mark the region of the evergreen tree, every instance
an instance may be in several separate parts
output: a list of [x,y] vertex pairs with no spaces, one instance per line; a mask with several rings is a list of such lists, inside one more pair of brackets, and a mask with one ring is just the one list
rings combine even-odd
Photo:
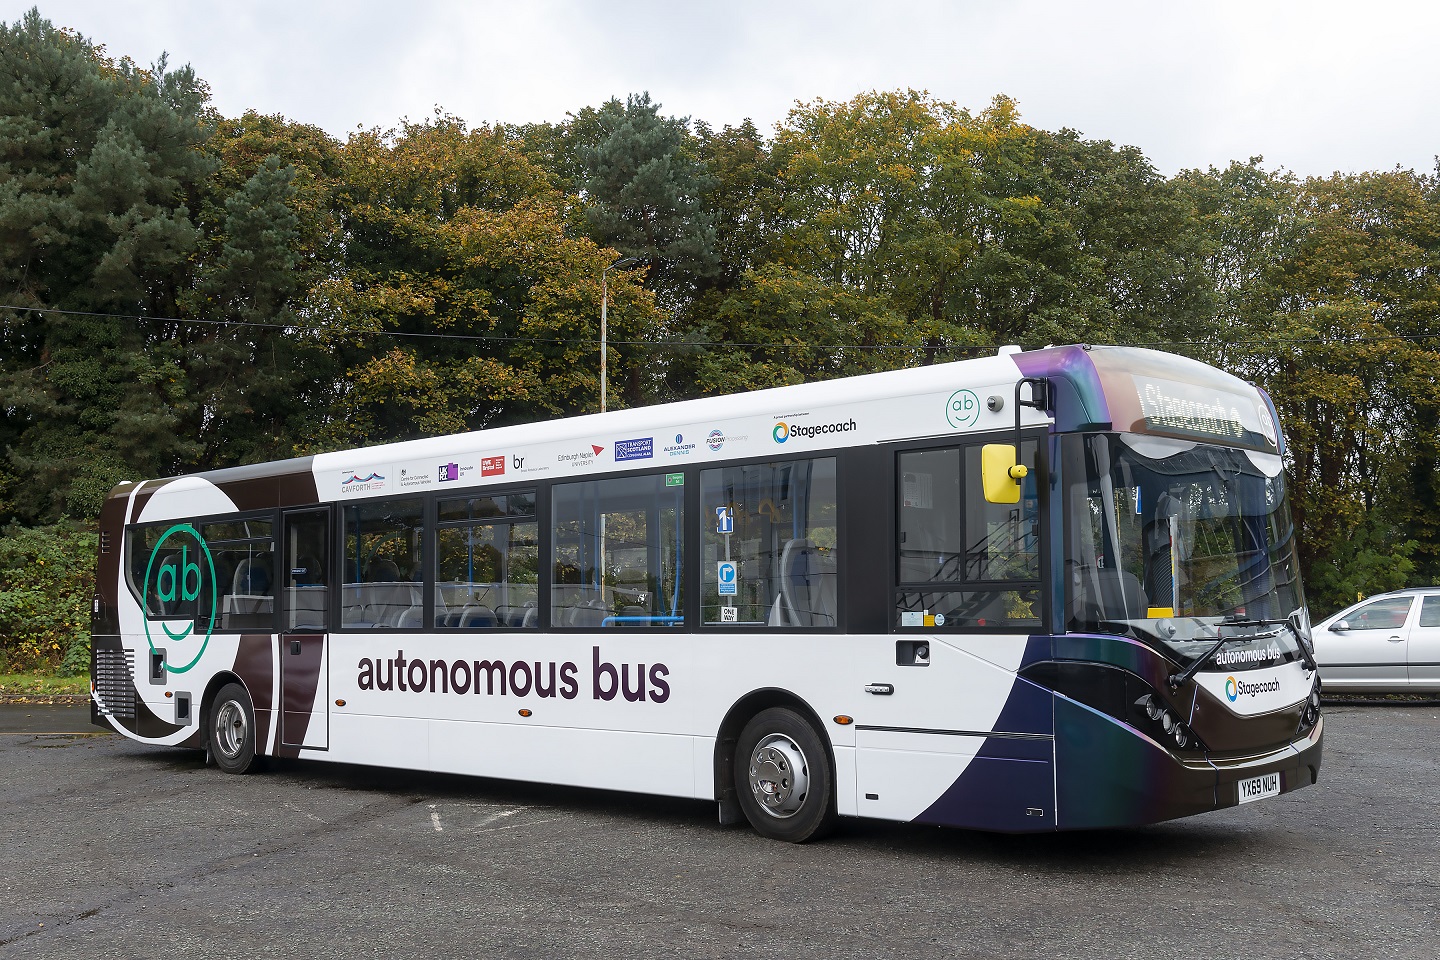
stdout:
[[714,276],[719,267],[713,218],[701,200],[711,181],[696,156],[687,119],[660,116],[660,106],[645,93],[629,96],[624,104],[613,98],[596,111],[584,111],[572,121],[579,135],[591,140],[576,151],[585,172],[583,191],[591,239],[648,264],[646,283],[671,312],[680,309],[705,280]]

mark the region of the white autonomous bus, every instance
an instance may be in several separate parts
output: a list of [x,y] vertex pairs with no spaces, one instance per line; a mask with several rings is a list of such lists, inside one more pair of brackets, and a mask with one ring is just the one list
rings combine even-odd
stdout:
[[243,774],[271,755],[716,800],[722,822],[747,821],[766,837],[802,842],[845,815],[1021,833],[1150,823],[1279,795],[1317,780],[1323,727],[1274,407],[1261,390],[1197,361],[1142,349],[1065,346],[832,381],[426,439],[118,486],[103,507],[93,637],[93,722],[145,743],[205,749],[222,770]]

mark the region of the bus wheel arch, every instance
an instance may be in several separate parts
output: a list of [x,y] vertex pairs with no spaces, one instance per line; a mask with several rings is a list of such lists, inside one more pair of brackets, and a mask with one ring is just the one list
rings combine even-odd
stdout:
[[[767,688],[750,692],[732,705],[722,722],[717,735],[714,756],[715,798],[719,806],[720,823],[729,825],[749,821],[761,835],[798,842],[818,838],[829,830],[835,817],[836,799],[835,759],[833,746],[818,715],[803,699],[788,690]],[[753,799],[741,797],[740,790],[748,790],[748,784],[742,775],[738,756],[742,736],[758,719],[767,732],[777,733],[790,742],[788,751],[804,745],[794,741],[804,739],[803,731],[787,725],[780,713],[787,713],[813,736],[812,751],[817,754],[812,760],[824,766],[815,781],[823,786],[818,813],[807,811],[799,818],[808,824],[797,829],[797,823],[772,821],[765,817],[755,818]],[[782,727],[771,732],[778,718]]]

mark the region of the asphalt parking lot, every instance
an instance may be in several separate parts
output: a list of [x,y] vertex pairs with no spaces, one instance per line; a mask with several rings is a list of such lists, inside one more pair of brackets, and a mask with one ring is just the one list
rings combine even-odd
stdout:
[[1086,834],[1012,837],[854,821],[825,842],[796,847],[716,825],[711,804],[298,762],[278,763],[261,776],[234,777],[202,765],[202,755],[92,734],[83,709],[0,707],[0,840],[0,957],[814,957],[1426,958],[1440,954],[1440,705],[1400,707],[1332,706],[1327,711],[1325,763],[1319,785],[1274,799],[1160,826]]

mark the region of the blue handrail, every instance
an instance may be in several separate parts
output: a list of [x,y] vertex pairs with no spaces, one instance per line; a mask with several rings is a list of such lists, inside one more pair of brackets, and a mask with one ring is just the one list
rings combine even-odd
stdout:
[[683,616],[669,615],[633,615],[629,616],[610,616],[603,619],[600,626],[635,623],[640,624],[683,625],[684,620]]

